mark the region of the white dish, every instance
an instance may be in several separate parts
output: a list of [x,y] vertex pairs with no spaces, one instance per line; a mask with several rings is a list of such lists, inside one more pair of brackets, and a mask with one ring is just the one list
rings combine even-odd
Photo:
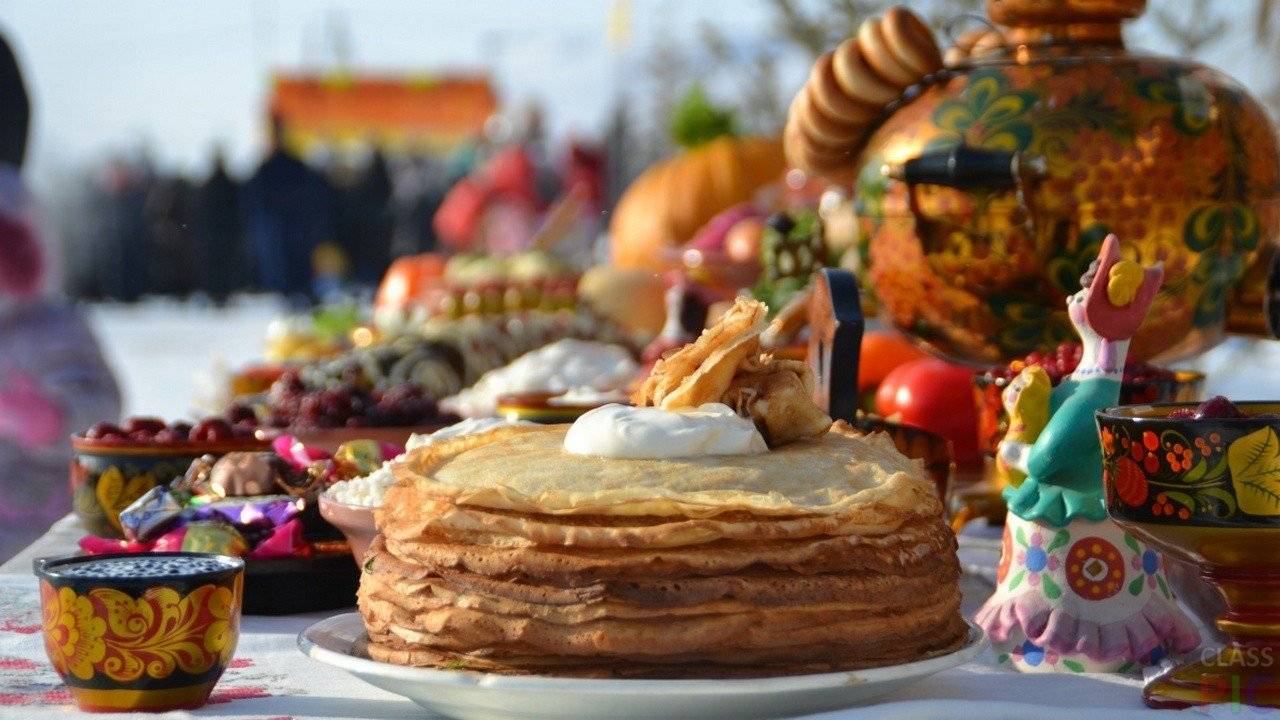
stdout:
[[642,719],[741,720],[789,717],[839,709],[862,704],[938,672],[972,660],[987,643],[981,630],[971,625],[966,646],[952,653],[902,665],[855,671],[756,679],[692,680],[579,679],[538,676],[512,676],[474,672],[407,667],[370,660],[362,648],[367,636],[359,613],[345,613],[318,622],[300,633],[298,643],[303,653],[320,662],[343,669],[374,686],[405,697],[434,712],[462,720],[527,719],[598,720]]

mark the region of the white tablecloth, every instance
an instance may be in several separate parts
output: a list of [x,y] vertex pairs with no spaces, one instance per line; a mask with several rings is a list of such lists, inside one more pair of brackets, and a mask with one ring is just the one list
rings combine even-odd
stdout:
[[[407,700],[371,687],[343,672],[311,661],[296,650],[297,633],[326,614],[310,614],[286,617],[245,616],[235,660],[218,685],[209,704],[197,711],[131,716],[171,718],[204,717],[276,720],[431,717],[427,712]],[[826,720],[871,720],[933,718],[973,718],[977,720],[1080,720],[1084,718],[1142,718],[1179,717],[1176,713],[1151,711],[1141,704],[1139,679],[1096,675],[1022,675],[997,667],[989,651],[974,662],[934,676],[890,696],[877,705],[812,716]],[[78,713],[45,656],[40,633],[40,610],[35,579],[31,574],[31,558],[69,553],[81,531],[66,517],[29,548],[0,567],[0,718],[120,718],[124,715],[91,715]],[[974,572],[966,575],[965,608],[970,617],[990,589],[978,576],[990,560],[990,547],[979,541],[962,550],[962,559]],[[1249,708],[1217,706],[1183,711],[1181,717],[1247,718],[1280,715]]]

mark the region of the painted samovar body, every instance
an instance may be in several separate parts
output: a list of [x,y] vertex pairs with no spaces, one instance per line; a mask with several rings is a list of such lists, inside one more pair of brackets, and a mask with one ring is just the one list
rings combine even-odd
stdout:
[[1003,46],[937,74],[913,97],[904,98],[869,137],[860,155],[854,203],[860,235],[859,275],[887,322],[943,355],[978,363],[1000,362],[1074,338],[1064,304],[1109,232],[1122,237],[1133,259],[1148,265],[1162,260],[1167,279],[1129,351],[1132,359],[1183,357],[1214,345],[1227,331],[1261,333],[1267,329],[1262,308],[1267,269],[1280,228],[1280,162],[1274,130],[1263,108],[1228,76],[1196,63],[1127,52],[1120,38],[1120,21],[1143,11],[1142,0],[989,0],[988,13],[1002,26]]

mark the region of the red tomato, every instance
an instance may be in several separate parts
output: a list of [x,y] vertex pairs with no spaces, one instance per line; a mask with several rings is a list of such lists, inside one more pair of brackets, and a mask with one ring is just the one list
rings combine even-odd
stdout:
[[972,382],[974,372],[971,368],[937,359],[929,358],[909,362],[894,369],[883,380],[876,395],[876,411],[887,418],[934,432],[951,440],[957,468],[963,471],[979,470],[982,465],[982,457],[978,449],[977,432],[978,417]]
[[901,335],[890,331],[879,330],[866,332],[863,337],[859,362],[858,383],[860,392],[864,392],[879,385],[892,370],[905,363],[931,357]]

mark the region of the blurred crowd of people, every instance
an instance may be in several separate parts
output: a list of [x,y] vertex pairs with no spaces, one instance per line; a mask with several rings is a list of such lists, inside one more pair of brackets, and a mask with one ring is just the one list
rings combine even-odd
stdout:
[[80,219],[60,222],[67,274],[63,284],[72,297],[130,302],[147,295],[187,296],[202,292],[217,303],[240,291],[275,291],[299,305],[376,287],[393,258],[442,248],[447,251],[484,250],[507,253],[528,245],[540,229],[563,222],[566,214],[584,218],[576,233],[594,240],[603,207],[603,155],[598,149],[575,142],[560,162],[550,162],[538,132],[497,144],[481,137],[445,155],[387,155],[373,147],[360,159],[336,155],[302,158],[286,146],[283,127],[273,120],[270,150],[253,171],[241,179],[229,171],[220,153],[216,153],[208,176],[197,179],[159,172],[146,157],[112,160],[83,188],[81,205],[66,213]]
[[185,296],[201,291],[218,302],[241,290],[278,292],[297,301],[316,300],[339,285],[374,286],[394,256],[431,250],[437,242],[431,221],[448,188],[460,177],[459,163],[428,157],[398,158],[391,162],[375,148],[362,163],[334,159],[315,168],[280,143],[281,128],[274,125],[272,149],[250,175],[239,179],[228,170],[221,153],[216,153],[210,173],[200,180],[159,172],[145,159],[112,159],[89,186],[83,214],[90,219],[65,239],[67,276],[64,284],[73,296],[131,302],[145,295]]

